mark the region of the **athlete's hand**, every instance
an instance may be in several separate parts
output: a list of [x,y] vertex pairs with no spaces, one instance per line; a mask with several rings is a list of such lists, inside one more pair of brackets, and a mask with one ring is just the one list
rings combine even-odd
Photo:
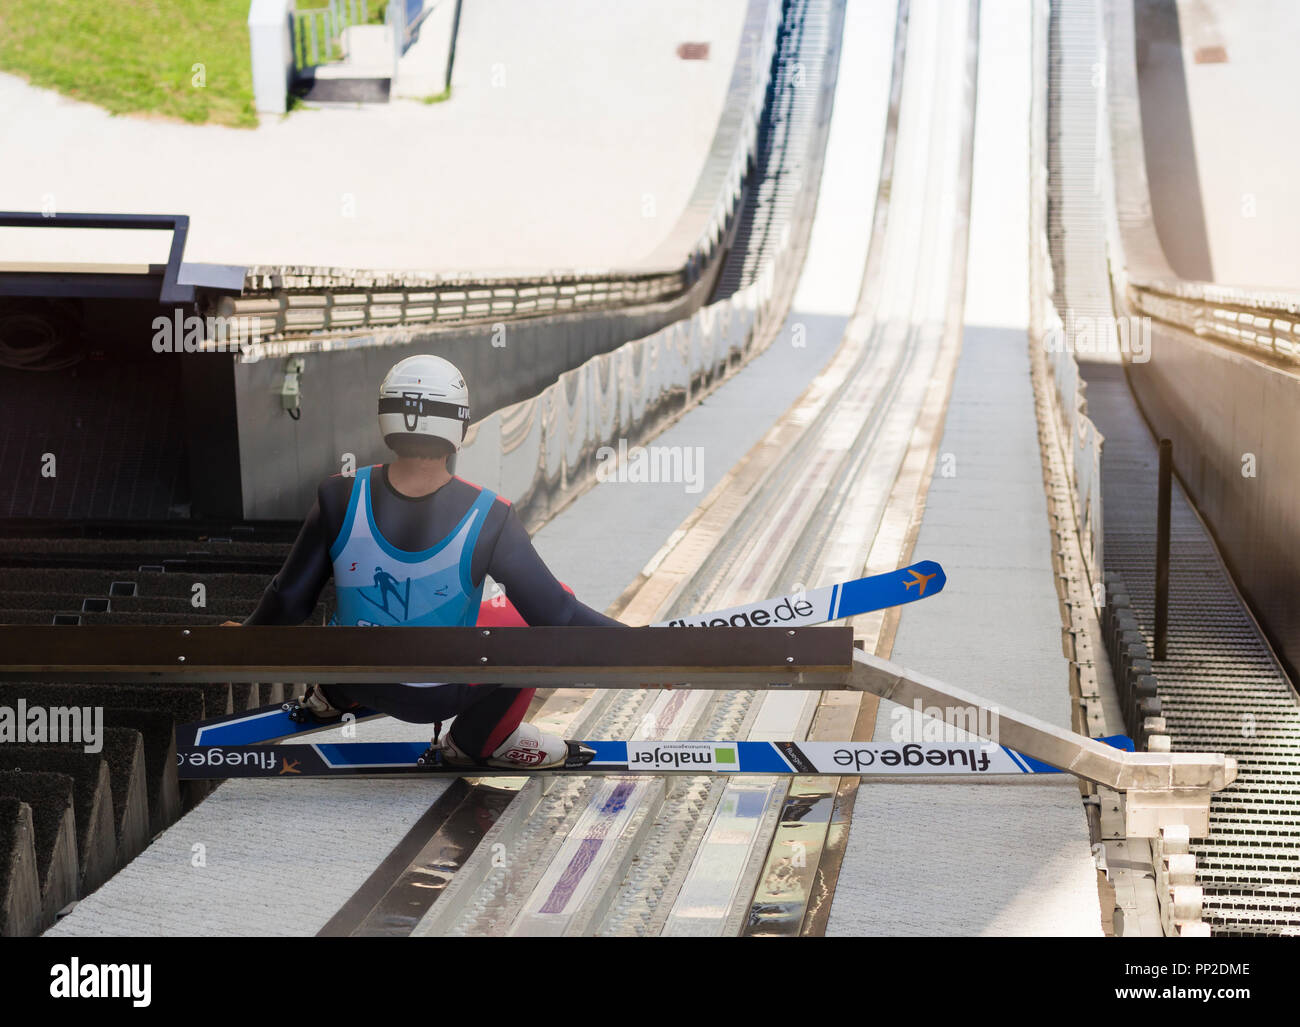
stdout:
[[220,626],[243,626],[242,622],[232,620],[228,620],[223,622]]

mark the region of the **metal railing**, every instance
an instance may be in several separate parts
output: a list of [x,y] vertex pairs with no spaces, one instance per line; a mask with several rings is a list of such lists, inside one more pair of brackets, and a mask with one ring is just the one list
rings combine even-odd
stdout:
[[1202,338],[1247,348],[1289,363],[1300,365],[1300,294],[1256,290],[1188,280],[1148,281],[1128,279],[1125,294],[1131,308],[1143,315],[1193,333]]
[[400,345],[433,326],[461,326],[538,316],[615,309],[675,299],[689,286],[684,270],[661,273],[554,274],[502,279],[414,272],[390,273],[356,270],[285,267],[252,267],[247,271],[243,296],[220,298],[213,313],[245,323],[257,318],[259,340],[246,351],[245,360],[366,345]]
[[1254,288],[1180,279],[1169,264],[1155,222],[1151,199],[1152,189],[1147,173],[1136,60],[1135,27],[1132,0],[1108,0],[1104,6],[1109,55],[1104,92],[1108,110],[1102,138],[1109,148],[1099,181],[1109,189],[1113,200],[1108,210],[1108,260],[1112,281],[1112,294],[1117,308],[1126,305],[1136,314],[1188,332],[1205,340],[1240,349],[1288,366],[1300,365],[1300,291]]
[[14,212],[0,212],[0,227],[68,229],[82,229],[89,228],[114,230],[171,231],[172,235],[158,299],[161,303],[187,302],[193,299],[194,287],[180,282],[181,271],[189,224],[188,215],[128,214],[106,213],[60,213]]
[[[296,9],[292,11],[292,44],[296,71],[302,71],[342,57],[341,42],[342,33],[347,27],[369,23],[369,0],[330,0],[327,7],[312,9]],[[390,9],[402,6],[401,2],[389,3]]]
[[746,288],[652,334],[595,357],[566,372],[536,396],[494,412],[472,427],[457,466],[482,484],[514,499],[514,506],[527,525],[536,525],[596,479],[599,448],[624,442],[632,448],[653,437],[674,414],[695,402],[765,347],[772,334],[766,328],[775,317],[774,263]]

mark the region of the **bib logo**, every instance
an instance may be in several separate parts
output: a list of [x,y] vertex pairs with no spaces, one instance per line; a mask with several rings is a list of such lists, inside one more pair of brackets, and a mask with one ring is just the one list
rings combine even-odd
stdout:
[[[396,620],[407,620],[411,581],[409,577],[405,580],[404,587],[400,587],[396,578],[381,567],[376,567],[374,574],[374,588],[378,598],[373,597],[363,588],[358,590],[358,594],[368,602],[380,609],[386,614]],[[400,617],[396,611],[396,605],[400,605]],[[390,608],[390,599],[394,602],[394,607]]]

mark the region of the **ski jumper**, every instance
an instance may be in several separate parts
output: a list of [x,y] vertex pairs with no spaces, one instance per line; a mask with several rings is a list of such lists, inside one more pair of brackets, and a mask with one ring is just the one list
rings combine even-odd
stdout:
[[[388,481],[386,466],[365,467],[352,478],[336,476],[323,482],[291,552],[246,624],[298,624],[310,616],[331,576],[334,580],[337,610],[331,622],[343,625],[469,626],[478,623],[545,625],[615,625],[619,623],[580,603],[546,568],[509,502],[457,477],[427,496],[410,497],[396,491]],[[522,721],[535,690],[488,684],[377,684],[331,685],[323,691],[336,707],[359,703],[406,721],[430,723],[456,718],[451,730],[458,746],[482,756],[491,753]],[[482,601],[483,582],[488,574],[505,588],[506,600]]]

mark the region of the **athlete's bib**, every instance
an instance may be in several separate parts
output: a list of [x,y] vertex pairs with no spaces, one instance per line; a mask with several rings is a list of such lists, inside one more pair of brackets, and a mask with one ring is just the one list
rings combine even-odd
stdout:
[[375,522],[370,497],[371,467],[357,472],[342,529],[330,550],[337,596],[337,613],[333,623],[344,626],[471,626],[476,623],[482,598],[482,582],[475,586],[471,579],[471,562],[477,539],[496,496],[485,488],[448,537],[422,552],[401,551],[381,535]]

